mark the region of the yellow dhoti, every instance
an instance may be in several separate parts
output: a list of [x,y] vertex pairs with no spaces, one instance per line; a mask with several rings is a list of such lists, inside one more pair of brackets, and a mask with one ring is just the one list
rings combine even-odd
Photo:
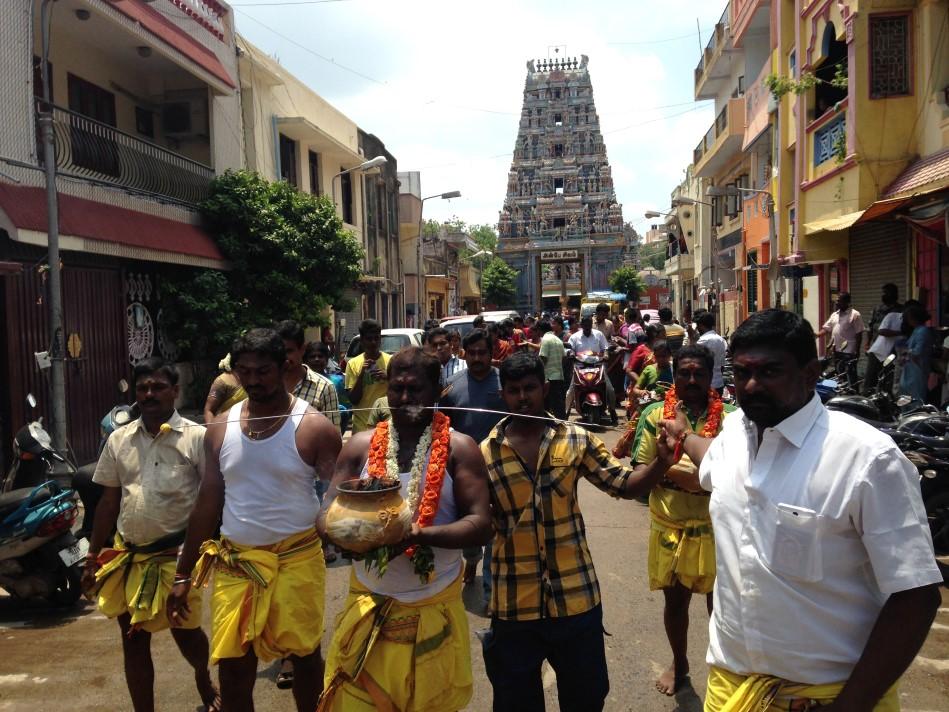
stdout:
[[[165,612],[165,603],[173,584],[178,550],[178,543],[170,544],[164,540],[141,546],[127,545],[117,533],[113,547],[101,550],[98,558],[99,568],[96,573],[98,609],[107,617],[114,618],[126,613],[130,615],[133,630],[143,630],[153,633],[170,627]],[[191,629],[200,627],[201,591],[191,590],[188,601],[190,608],[197,613],[190,616],[180,627]]]
[[708,509],[709,497],[657,485],[651,492],[649,502],[651,521],[648,555],[648,568],[651,591],[673,586],[677,582],[695,593],[704,594],[712,591],[715,577],[715,555],[713,531]]
[[216,663],[221,658],[240,658],[252,647],[257,657],[264,662],[292,655],[307,656],[319,648],[323,631],[323,613],[325,590],[325,566],[320,539],[313,528],[265,548],[246,547],[227,540],[204,542],[195,572],[195,587],[201,586],[213,567],[211,662]]
[[[842,690],[844,683],[809,685],[797,683],[766,675],[741,675],[712,666],[709,673],[704,712],[783,712],[806,709],[806,702],[812,701],[825,705],[835,700]],[[874,708],[872,712],[899,712],[898,685],[894,684]]]
[[326,664],[325,690],[317,712],[453,712],[464,708],[472,696],[472,678],[467,620],[461,595],[462,585],[461,575],[445,590],[425,600],[408,604],[369,591],[353,575],[349,596],[338,620]]

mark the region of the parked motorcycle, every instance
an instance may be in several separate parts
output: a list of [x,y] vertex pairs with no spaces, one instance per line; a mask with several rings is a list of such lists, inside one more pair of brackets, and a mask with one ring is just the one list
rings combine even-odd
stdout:
[[[927,516],[934,545],[937,555],[949,555],[949,439],[945,435],[935,436],[925,435],[904,430],[886,431],[897,443],[906,456],[917,468],[919,473],[921,494]],[[946,417],[942,421],[949,421]]]
[[881,370],[879,384],[874,392],[868,396],[856,395],[846,386],[837,388],[836,394],[828,399],[825,404],[828,409],[847,413],[878,428],[885,429],[897,429],[908,418],[915,417],[924,419],[939,413],[935,407],[918,403],[907,396],[895,397],[881,385],[889,381],[889,374],[897,357],[891,354],[884,361]]
[[[2,484],[0,498],[0,587],[19,599],[44,599],[55,605],[72,605],[80,597],[81,564],[88,550],[88,542],[84,539],[77,540],[70,529],[78,514],[75,492],[62,482],[71,480],[76,468],[52,446],[51,438],[38,419],[20,429],[14,439],[15,459]],[[37,403],[31,394],[27,400],[32,408]]]
[[574,398],[574,406],[581,417],[582,422],[594,426],[599,426],[602,422],[607,409],[607,396],[605,380],[606,376],[606,360],[602,356],[589,352],[575,355],[573,374]]

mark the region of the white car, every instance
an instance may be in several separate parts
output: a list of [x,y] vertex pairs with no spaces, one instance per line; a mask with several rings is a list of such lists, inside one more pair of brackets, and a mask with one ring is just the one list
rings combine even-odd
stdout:
[[[468,333],[474,329],[473,322],[476,316],[471,316],[453,317],[443,321],[438,325],[450,331],[458,331],[463,339]],[[509,311],[485,312],[482,315],[486,324],[499,322],[517,315],[517,312]]]
[[[380,351],[393,355],[403,348],[409,346],[422,346],[422,330],[415,328],[394,328],[382,330]],[[363,352],[358,334],[349,343],[346,354],[346,361]]]

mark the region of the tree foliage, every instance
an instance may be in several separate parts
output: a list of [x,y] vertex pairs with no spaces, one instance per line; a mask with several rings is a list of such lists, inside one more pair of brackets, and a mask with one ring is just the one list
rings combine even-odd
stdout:
[[485,224],[483,225],[474,225],[470,226],[469,231],[470,236],[477,245],[479,250],[486,250],[492,252],[496,252],[498,237],[497,233],[492,226]]
[[639,251],[640,261],[643,268],[649,267],[658,270],[663,270],[665,265],[667,244],[663,241],[641,245]]
[[178,271],[164,275],[161,282],[162,323],[176,343],[182,357],[197,359],[207,356],[218,356],[227,351],[243,325],[243,307],[234,296],[224,272],[210,269]]
[[636,269],[628,266],[624,266],[617,269],[609,275],[608,282],[611,288],[615,292],[622,293],[628,295],[630,301],[637,301],[639,297],[645,290],[645,286]]
[[231,267],[223,272],[208,270],[171,275],[163,281],[163,295],[168,313],[167,323],[171,335],[184,351],[195,352],[194,358],[217,354],[242,329],[290,318],[307,325],[319,325],[324,307],[343,301],[343,292],[357,283],[362,271],[363,250],[355,237],[345,230],[333,204],[326,198],[301,193],[285,182],[271,182],[251,171],[229,171],[213,181],[210,196],[200,207],[208,230]]
[[499,258],[493,258],[483,269],[481,277],[483,297],[485,302],[502,306],[511,306],[515,296],[515,285],[517,272]]

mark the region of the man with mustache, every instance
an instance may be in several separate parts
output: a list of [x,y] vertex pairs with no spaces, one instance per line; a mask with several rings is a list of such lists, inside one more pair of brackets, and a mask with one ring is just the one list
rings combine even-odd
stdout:
[[899,710],[898,680],[922,646],[939,605],[942,574],[937,567],[916,470],[887,435],[846,414],[827,410],[814,392],[820,371],[812,327],[792,311],[767,310],[753,314],[735,332],[731,341],[735,385],[741,410],[727,419],[722,433],[712,441],[692,432],[682,411],[662,423],[667,447],[682,449],[699,468],[698,483],[711,494],[710,511],[715,531],[717,571],[707,662],[711,665],[704,710],[804,710],[818,703],[823,712]]
[[[673,654],[673,663],[657,680],[656,687],[661,693],[672,696],[688,675],[687,640],[689,621],[689,606],[693,593],[706,595],[708,611],[712,611],[712,589],[715,571],[714,544],[707,493],[694,483],[694,465],[684,456],[680,461],[662,472],[662,479],[649,495],[651,524],[649,541],[648,564],[650,590],[662,590],[664,597],[664,625]],[[677,408],[684,408],[692,431],[712,436],[718,433],[725,414],[734,410],[733,406],[724,406],[719,395],[711,386],[715,364],[713,355],[704,345],[682,347],[673,359],[674,386],[666,393],[664,401],[647,406],[639,417],[632,453],[635,471],[651,474],[664,466],[658,457],[657,444],[660,419],[674,416]]]
[[[451,418],[454,429],[471,437],[479,445],[503,416],[506,406],[501,398],[498,369],[492,366],[492,344],[487,332],[476,328],[464,337],[466,369],[450,378],[439,404]],[[476,576],[478,562],[482,560],[482,588],[486,606],[489,598],[491,586],[489,570],[491,549],[489,545],[484,547],[484,556],[481,546],[467,548],[464,552],[465,561],[464,584],[472,583]]]
[[[272,329],[252,329],[233,343],[231,363],[249,397],[209,423],[205,446],[207,465],[179,559],[173,588],[167,602],[167,615],[173,626],[183,626],[202,614],[188,603],[189,592],[200,587],[213,568],[211,661],[218,661],[223,708],[231,712],[253,711],[253,694],[258,662],[290,657],[294,667],[293,694],[299,712],[313,712],[321,691],[323,666],[320,651],[323,623],[325,568],[320,539],[314,526],[319,510],[315,478],[329,479],[342,442],[338,428],[305,401],[286,392],[285,373],[289,365],[283,339]],[[220,522],[221,540],[209,540]]]
[[662,441],[657,448],[659,460],[666,466],[635,473],[611,456],[603,443],[580,425],[556,420],[545,410],[546,383],[544,365],[535,353],[519,353],[504,362],[499,370],[503,397],[510,415],[501,420],[481,446],[490,478],[492,514],[496,531],[491,568],[492,576],[491,627],[482,640],[486,671],[494,689],[494,712],[543,712],[544,706],[543,662],[547,659],[556,674],[560,709],[566,712],[594,712],[601,710],[609,689],[599,587],[578,502],[578,481],[583,478],[611,496],[630,499],[649,492],[672,462],[672,453]]
[[[98,607],[106,617],[116,618],[120,627],[127,683],[135,712],[154,711],[154,669],[150,647],[152,634],[168,628],[163,609],[173,581],[179,544],[184,541],[186,524],[195,502],[205,465],[204,446],[205,428],[179,416],[174,404],[178,394],[178,374],[172,365],[153,357],[137,365],[133,372],[134,393],[142,417],[111,433],[95,469],[94,480],[105,489],[97,508],[81,587],[88,592],[97,586]],[[209,646],[197,615],[170,632],[176,644],[195,672],[195,681],[202,700],[208,710],[221,710],[221,700],[213,685],[208,668]],[[188,596],[188,604],[200,612],[201,594],[196,589]],[[113,546],[103,548],[113,529],[117,530]]]
[[476,444],[469,436],[451,429],[448,415],[433,410],[440,391],[441,363],[418,347],[406,347],[391,358],[386,384],[391,418],[370,431],[355,434],[341,451],[318,528],[332,538],[332,525],[327,532],[325,512],[343,482],[360,478],[385,478],[395,470],[412,513],[413,525],[400,545],[389,548],[385,571],[353,562],[350,587],[327,658],[326,691],[320,701],[319,712],[363,710],[416,710],[420,712],[453,712],[465,708],[472,695],[472,680],[467,619],[462,598],[462,548],[483,545],[491,535],[486,471]]

